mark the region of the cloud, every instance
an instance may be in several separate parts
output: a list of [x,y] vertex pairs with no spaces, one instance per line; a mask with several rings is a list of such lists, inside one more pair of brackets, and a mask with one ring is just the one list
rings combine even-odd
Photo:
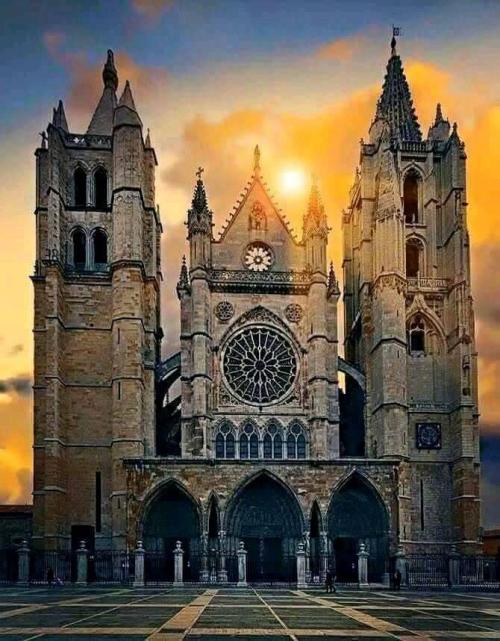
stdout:
[[32,379],[28,374],[23,376],[13,377],[8,379],[0,380],[0,394],[7,394],[13,392],[19,395],[24,396],[30,396],[32,389]]
[[[56,62],[67,70],[70,76],[70,85],[65,103],[67,108],[66,114],[69,119],[76,116],[79,127],[70,126],[71,130],[85,129],[97,104],[103,89],[102,73],[106,52],[103,51],[102,61],[96,64],[91,63],[87,55],[83,52],[68,51],[65,47],[67,40],[65,34],[58,32],[46,32],[43,36],[43,41],[49,54]],[[137,64],[127,53],[118,50],[115,54],[115,63],[122,89],[126,79],[130,81],[138,109],[142,106],[157,99],[159,95],[165,96],[168,74],[164,67],[149,66]]]
[[165,12],[172,8],[174,4],[174,0],[132,0],[132,7],[138,14],[144,17],[149,21],[153,21]]
[[356,55],[368,44],[369,40],[368,32],[356,34],[343,38],[338,38],[319,47],[314,53],[315,57],[322,59],[330,60],[338,62],[348,62]]
[[14,356],[24,351],[24,345],[20,343],[16,343],[12,348],[9,353],[10,356]]

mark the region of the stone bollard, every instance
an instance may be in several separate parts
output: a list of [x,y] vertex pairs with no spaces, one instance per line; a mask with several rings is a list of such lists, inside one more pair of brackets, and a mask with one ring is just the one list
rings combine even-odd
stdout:
[[358,554],[358,583],[359,587],[368,587],[368,558],[369,554],[366,550],[366,547],[364,543],[360,543]]
[[238,551],[237,549],[238,569],[238,578],[237,587],[247,587],[247,552],[245,549],[243,541],[240,541]]
[[145,584],[144,568],[145,558],[145,552],[142,541],[138,539],[137,544],[135,551],[135,567],[134,580],[133,587],[143,587]]
[[177,541],[176,546],[173,552],[174,554],[174,585],[179,586],[183,586],[183,560],[184,552],[181,546],[181,541]]
[[86,586],[88,579],[88,551],[86,547],[85,541],[82,540],[79,547],[76,552],[77,560],[77,575],[76,584],[79,585]]
[[301,541],[297,546],[296,556],[297,568],[297,589],[303,589],[307,587],[305,573],[306,569],[305,558],[305,552],[304,545]]
[[23,539],[20,546],[18,550],[18,574],[17,585],[22,586],[29,586],[30,555],[30,551],[26,540]]
[[460,581],[460,556],[457,550],[455,545],[452,545],[450,553],[448,557],[448,574],[450,588],[451,587],[459,585]]
[[[403,546],[399,546],[395,556],[396,557],[395,562],[395,570],[400,572],[401,576],[401,585],[408,586],[408,580],[406,558],[405,553],[402,547]],[[393,578],[391,576],[391,581]]]

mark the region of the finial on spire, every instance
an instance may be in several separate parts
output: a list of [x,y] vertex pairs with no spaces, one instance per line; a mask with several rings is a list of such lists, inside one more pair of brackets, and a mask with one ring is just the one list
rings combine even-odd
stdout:
[[147,132],[147,133],[145,141],[145,147],[147,148],[151,148],[150,130],[148,127]]
[[254,149],[254,174],[258,175],[260,172],[261,167],[260,166],[260,160],[261,154],[260,149],[258,144],[257,144]]
[[437,103],[436,111],[435,124],[437,124],[443,121],[444,120],[443,117],[442,113],[441,104],[439,103]]
[[177,290],[178,296],[180,299],[182,291],[189,291],[189,277],[186,262],[186,256],[183,254],[181,268],[179,278],[177,285]]
[[333,265],[333,261],[331,261],[329,266],[328,283],[328,294],[330,295],[334,294],[338,295],[340,292]]
[[198,169],[195,174],[197,177],[198,181],[201,181],[202,179],[202,175],[204,171],[204,168],[200,166],[199,165]]
[[107,55],[107,60],[104,66],[102,74],[103,81],[105,87],[109,87],[116,91],[118,84],[118,77],[114,62],[114,55],[112,50],[108,48]]
[[391,56],[397,56],[396,47],[397,42],[395,37],[400,35],[400,28],[393,25],[392,24],[392,29],[391,50]]

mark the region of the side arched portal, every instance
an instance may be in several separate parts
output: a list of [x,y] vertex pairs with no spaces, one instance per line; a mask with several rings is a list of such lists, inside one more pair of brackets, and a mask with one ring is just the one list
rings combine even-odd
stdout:
[[328,526],[329,536],[333,544],[336,573],[339,581],[357,581],[357,554],[360,543],[364,543],[369,554],[368,564],[369,582],[381,581],[386,568],[386,561],[388,557],[388,531],[389,527],[387,511],[378,493],[368,481],[358,474],[353,474],[333,496],[328,516]]
[[237,491],[230,503],[226,518],[229,543],[232,549],[236,549],[240,540],[244,542],[247,553],[247,574],[249,582],[272,582],[281,581],[290,582],[296,580],[296,549],[304,530],[303,516],[297,500],[289,488],[267,473],[263,473],[252,479]]
[[156,494],[146,512],[143,525],[143,533],[144,547],[149,553],[146,557],[146,581],[172,581],[174,576],[174,557],[173,552],[177,541],[181,541],[184,552],[184,577],[186,581],[197,581],[199,577],[199,553],[200,517],[198,508],[194,500],[182,486],[173,482],[168,484]]

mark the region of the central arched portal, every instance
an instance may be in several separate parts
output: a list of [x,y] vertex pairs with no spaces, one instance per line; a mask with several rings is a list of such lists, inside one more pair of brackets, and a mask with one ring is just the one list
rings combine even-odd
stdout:
[[303,519],[300,507],[292,492],[280,482],[267,474],[260,474],[237,492],[230,505],[227,517],[227,531],[231,548],[236,549],[240,540],[244,542],[247,553],[247,578],[249,582],[296,582],[296,545],[302,540],[303,528]]
[[378,493],[360,474],[353,474],[341,488],[335,493],[330,507],[328,521],[329,537],[333,544],[333,551],[335,562],[335,571],[339,582],[357,582],[358,577],[357,571],[359,544],[364,543],[369,554],[368,561],[368,578],[370,582],[378,582],[383,580],[388,558],[388,518],[386,509]]
[[183,551],[184,581],[197,581],[199,574],[199,550],[200,522],[199,511],[193,499],[183,487],[174,483],[169,483],[151,501],[144,520],[143,529],[144,546],[147,552],[145,559],[145,580],[152,582],[172,581],[174,577],[174,551],[177,541],[181,541]]

